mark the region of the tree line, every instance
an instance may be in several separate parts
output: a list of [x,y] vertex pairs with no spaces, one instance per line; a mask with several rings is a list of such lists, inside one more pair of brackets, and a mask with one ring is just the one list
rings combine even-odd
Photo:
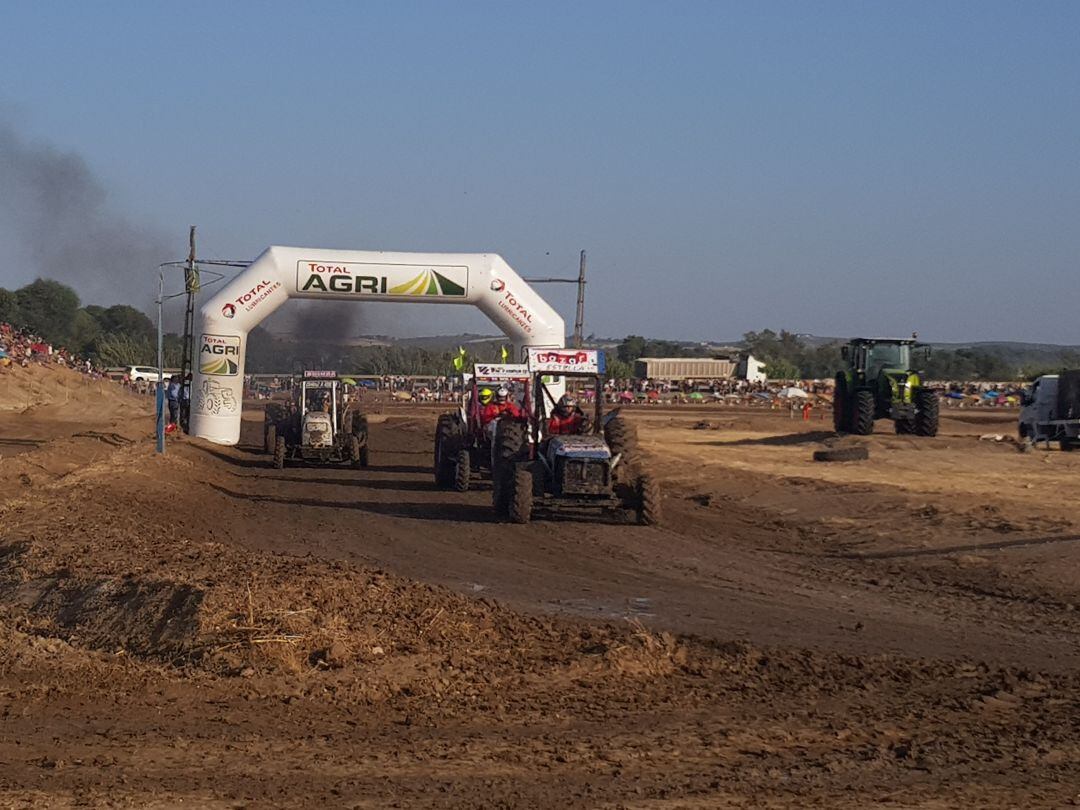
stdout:
[[[0,320],[42,337],[45,341],[106,367],[156,364],[156,326],[146,314],[124,303],[111,306],[82,305],[74,289],[54,280],[39,279],[16,290],[0,289]],[[246,369],[250,373],[296,372],[304,368],[331,368],[354,374],[437,376],[453,373],[458,348],[433,349],[407,345],[350,346],[331,341],[297,341],[280,338],[258,326],[249,334]],[[1018,380],[1080,366],[1080,353],[1064,347],[1014,347],[999,345],[985,348],[934,349],[928,359],[915,365],[931,379],[960,380]],[[766,330],[744,333],[740,348],[766,363],[767,374],[773,379],[830,378],[844,365],[840,341],[812,346],[793,332]],[[705,346],[629,335],[608,356],[608,376],[618,379],[633,378],[633,362],[642,357],[709,357]],[[470,344],[463,361],[466,368],[474,361],[498,362],[503,341],[495,340]],[[176,369],[182,361],[182,338],[174,333],[164,335],[164,365]]]
[[[131,306],[122,304],[106,307],[94,305],[82,306],[79,297],[72,288],[54,280],[39,279],[14,291],[0,288],[0,320],[42,338],[44,342],[91,360],[101,368],[130,365],[156,365],[156,326],[146,314]],[[174,333],[164,338],[165,367],[179,367],[182,355],[182,339]]]

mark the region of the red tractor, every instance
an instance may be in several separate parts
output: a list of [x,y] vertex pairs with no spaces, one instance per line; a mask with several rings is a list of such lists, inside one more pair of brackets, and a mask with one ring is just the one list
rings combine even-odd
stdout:
[[461,403],[457,410],[440,415],[437,424],[434,451],[434,475],[437,486],[464,492],[469,489],[475,477],[490,477],[494,464],[492,456],[493,440],[498,423],[504,420],[525,420],[525,412],[521,406],[529,379],[528,366],[515,364],[475,363],[472,375],[466,374]]

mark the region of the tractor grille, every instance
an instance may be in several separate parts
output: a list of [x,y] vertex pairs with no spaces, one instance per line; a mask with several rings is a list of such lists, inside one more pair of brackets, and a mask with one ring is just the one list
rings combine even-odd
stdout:
[[561,483],[560,490],[562,494],[577,495],[592,495],[607,494],[610,489],[610,468],[606,461],[591,459],[559,459],[558,464],[558,471],[557,480]]

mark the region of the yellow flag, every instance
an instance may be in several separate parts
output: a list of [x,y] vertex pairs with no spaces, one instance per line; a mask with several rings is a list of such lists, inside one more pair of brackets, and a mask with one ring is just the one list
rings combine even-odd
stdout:
[[505,364],[507,362],[509,355],[509,350],[504,344],[500,349],[501,362]]
[[465,364],[466,352],[463,347],[459,346],[457,355],[453,359],[453,365],[455,370],[459,372],[463,371]]

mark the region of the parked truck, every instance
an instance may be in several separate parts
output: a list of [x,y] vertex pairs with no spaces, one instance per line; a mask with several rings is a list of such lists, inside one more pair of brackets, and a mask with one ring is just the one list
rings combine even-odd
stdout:
[[1066,370],[1056,374],[1039,376],[1022,395],[1022,407],[1019,420],[1019,436],[1032,444],[1058,442],[1062,451],[1070,451],[1080,445],[1080,370]]

